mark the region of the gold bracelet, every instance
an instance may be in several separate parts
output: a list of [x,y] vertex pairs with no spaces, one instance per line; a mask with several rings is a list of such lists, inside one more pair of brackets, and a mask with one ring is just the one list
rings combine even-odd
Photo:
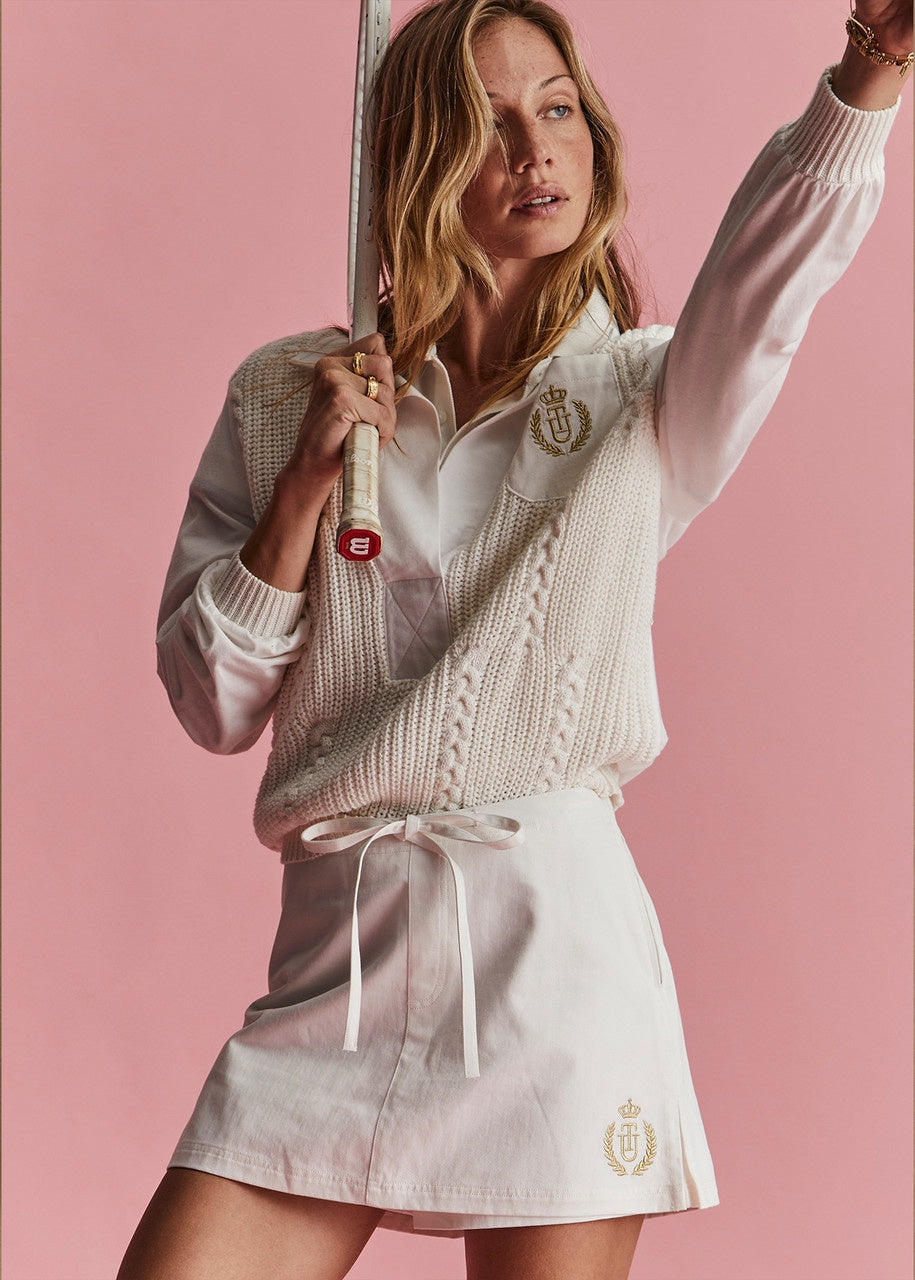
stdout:
[[909,67],[915,63],[915,50],[907,55],[890,55],[880,49],[874,31],[856,18],[856,12],[853,8],[851,15],[846,22],[846,29],[850,41],[861,55],[878,65],[891,65],[899,68],[900,77],[904,77]]

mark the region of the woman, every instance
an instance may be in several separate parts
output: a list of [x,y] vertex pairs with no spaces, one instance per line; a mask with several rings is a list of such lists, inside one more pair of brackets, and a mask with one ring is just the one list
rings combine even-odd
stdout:
[[[806,113],[765,148],[734,199],[677,327],[639,330],[636,291],[615,246],[624,208],[618,136],[562,18],[537,0],[442,0],[422,8],[394,39],[376,85],[376,229],[387,283],[380,332],[345,348],[337,331],[303,335],[266,346],[243,363],[196,477],[166,585],[159,638],[162,677],[189,734],[214,752],[246,749],[274,717],[274,744],[254,814],[259,837],[285,861],[282,916],[271,962],[270,988],[220,1054],[163,1181],[126,1254],[120,1280],[344,1277],[377,1224],[463,1234],[471,1280],[626,1277],[644,1216],[717,1203],[714,1177],[687,1065],[671,972],[652,908],[612,816],[624,783],[654,760],[664,741],[650,656],[655,564],[731,474],[772,402],[816,299],[842,272],[877,208],[883,143],[900,84],[896,65],[911,49],[911,15],[903,4],[864,3],[844,59],[823,78]],[[373,565],[345,564],[334,552],[343,439],[356,420],[379,428],[385,550]]]

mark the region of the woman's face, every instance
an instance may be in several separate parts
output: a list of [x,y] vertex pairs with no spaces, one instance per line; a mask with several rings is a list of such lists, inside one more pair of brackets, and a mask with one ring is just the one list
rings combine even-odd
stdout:
[[493,24],[482,32],[474,47],[474,60],[492,105],[495,123],[505,142],[506,163],[495,132],[487,160],[462,197],[462,213],[467,228],[492,260],[537,259],[560,252],[575,242],[584,227],[591,204],[593,177],[593,145],[576,86],[562,54],[542,29],[522,19],[512,18]]

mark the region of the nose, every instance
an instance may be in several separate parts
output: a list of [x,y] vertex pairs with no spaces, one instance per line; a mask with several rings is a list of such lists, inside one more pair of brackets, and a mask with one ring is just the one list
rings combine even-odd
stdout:
[[516,121],[511,125],[509,137],[509,160],[512,171],[519,174],[530,168],[538,169],[552,164],[552,158],[543,127],[539,121]]

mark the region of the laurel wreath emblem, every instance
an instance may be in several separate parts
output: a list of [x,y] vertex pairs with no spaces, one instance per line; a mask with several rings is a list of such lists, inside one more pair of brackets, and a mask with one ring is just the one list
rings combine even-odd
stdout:
[[654,1128],[645,1120],[644,1125],[646,1137],[646,1152],[642,1159],[632,1172],[633,1176],[638,1176],[644,1173],[649,1166],[653,1163],[657,1153],[657,1143]]
[[610,1124],[605,1132],[604,1141],[604,1152],[607,1160],[618,1176],[627,1176],[627,1171],[616,1156],[613,1146],[613,1140],[615,1132],[615,1122]]
[[[580,422],[580,431],[570,446],[569,453],[580,451],[587,443],[593,430],[593,420],[587,405],[582,400],[573,400],[572,404],[576,411]],[[544,452],[553,456],[565,456],[565,452],[560,446],[546,438],[542,429],[542,419],[541,410],[537,408],[530,421],[529,426],[533,439]]]
[[[646,1150],[642,1158],[631,1172],[632,1176],[641,1176],[653,1163],[657,1154],[657,1141],[654,1128],[645,1120],[644,1125],[646,1140]],[[606,1128],[604,1139],[604,1153],[608,1163],[618,1176],[626,1177],[628,1172],[617,1156],[614,1149],[615,1121]]]
[[583,401],[573,399],[572,403],[578,414],[581,425],[581,429],[575,440],[570,447],[570,452],[575,452],[583,448],[592,432],[593,423],[589,409]]
[[530,429],[533,437],[538,446],[546,452],[554,456],[564,456],[564,452],[559,446],[552,442],[547,441],[542,431],[541,424],[541,411],[537,408],[530,422]]

